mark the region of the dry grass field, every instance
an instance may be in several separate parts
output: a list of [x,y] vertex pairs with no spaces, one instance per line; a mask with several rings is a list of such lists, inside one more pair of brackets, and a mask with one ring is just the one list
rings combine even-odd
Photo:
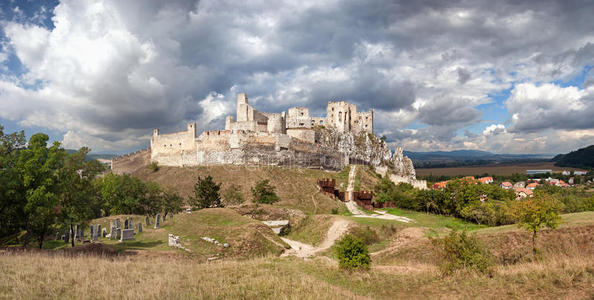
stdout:
[[582,170],[580,169],[554,166],[554,162],[540,162],[536,163],[526,163],[504,164],[477,166],[443,168],[417,168],[416,171],[417,176],[422,176],[433,175],[438,176],[442,175],[451,176],[472,176],[487,173],[491,175],[510,175],[517,173],[525,174],[527,169],[550,169],[554,172],[560,172],[563,170]]
[[421,263],[403,263],[391,265],[376,265],[368,272],[358,272],[350,273],[339,270],[335,262],[325,257],[304,260],[296,258],[259,258],[248,260],[205,263],[179,256],[148,256],[142,255],[115,257],[84,255],[72,257],[49,255],[45,253],[28,253],[20,254],[2,253],[0,257],[0,298],[23,299],[55,298],[64,299],[219,299],[223,298],[244,299],[339,299],[468,298],[587,299],[594,296],[594,256],[585,256],[554,259],[496,267],[490,276],[461,272],[444,278],[433,264]]
[[[0,299],[31,299],[48,298],[71,299],[219,299],[223,298],[244,299],[341,299],[464,298],[589,299],[594,297],[594,211],[565,215],[560,229],[542,231],[538,240],[540,260],[532,262],[529,234],[512,226],[492,228],[476,228],[477,237],[495,258],[496,264],[486,276],[470,271],[460,271],[446,277],[439,272],[439,260],[429,237],[422,233],[431,228],[424,226],[397,226],[395,233],[387,238],[383,250],[372,253],[372,267],[370,271],[346,272],[339,269],[331,250],[309,260],[292,257],[279,258],[271,252],[248,258],[225,257],[208,263],[202,256],[189,254],[181,250],[155,251],[149,248],[144,249],[112,251],[109,244],[88,244],[69,251],[30,250],[25,252],[12,249],[0,250]],[[240,230],[251,222],[226,210],[213,210],[184,219],[178,214],[174,219],[177,223],[164,226],[165,230],[179,230],[179,225],[186,227],[202,226],[200,231],[220,225],[222,230]],[[317,216],[296,232],[319,235],[319,228],[325,228],[329,217]],[[420,225],[429,225],[430,219],[419,220]],[[369,223],[372,228],[380,228],[386,225]]]

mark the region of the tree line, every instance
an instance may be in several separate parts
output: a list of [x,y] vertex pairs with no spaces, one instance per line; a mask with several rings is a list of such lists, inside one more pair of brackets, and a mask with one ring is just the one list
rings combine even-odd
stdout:
[[[412,210],[458,217],[474,223],[492,226],[511,224],[517,221],[517,217],[512,206],[517,202],[514,190],[503,189],[494,184],[476,184],[463,180],[456,179],[449,181],[446,187],[442,189],[419,190],[406,183],[395,184],[386,178],[382,178],[374,188],[374,201],[381,202],[392,202],[398,207]],[[552,186],[540,186],[534,192],[534,197],[540,198],[547,197],[558,204],[559,212],[568,213],[586,211],[594,211],[594,195],[581,191],[564,189]]]
[[27,141],[23,131],[5,134],[4,129],[0,124],[0,217],[0,237],[7,237],[25,232],[22,243],[26,246],[31,239],[35,239],[40,249],[46,237],[58,230],[68,229],[73,232],[75,224],[86,225],[91,219],[116,214],[138,214],[151,215],[161,212],[175,212],[181,210],[183,199],[175,192],[164,189],[156,183],[150,182],[146,183],[137,178],[126,175],[109,174],[100,176],[106,168],[96,160],[86,160],[90,149],[85,147],[70,155],[58,141],[48,145],[49,137],[42,133],[35,134]]

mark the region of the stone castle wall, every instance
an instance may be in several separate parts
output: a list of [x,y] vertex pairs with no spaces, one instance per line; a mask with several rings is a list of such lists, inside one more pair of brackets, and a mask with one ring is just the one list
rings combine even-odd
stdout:
[[145,167],[150,164],[151,160],[151,152],[150,148],[146,148],[148,149],[143,149],[136,152],[117,157],[112,159],[112,172],[120,175],[133,173]]

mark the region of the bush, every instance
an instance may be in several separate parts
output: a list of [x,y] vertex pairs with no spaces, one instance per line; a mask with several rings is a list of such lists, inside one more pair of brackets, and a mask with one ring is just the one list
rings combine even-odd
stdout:
[[360,239],[364,244],[369,245],[376,243],[380,241],[380,239],[377,233],[372,229],[368,226],[364,228],[360,227],[356,227],[352,229],[351,229],[350,233],[356,238]]
[[232,183],[223,193],[223,198],[225,202],[225,204],[230,205],[237,205],[243,203],[244,201],[243,195],[241,193],[241,187],[237,185],[233,184]]
[[262,180],[257,183],[251,190],[252,194],[253,194],[254,202],[259,203],[271,204],[276,202],[280,200],[274,191],[274,187],[270,185],[269,180]]
[[159,170],[159,167],[157,162],[151,162],[148,167],[151,171],[155,172]]
[[371,260],[367,246],[359,239],[350,234],[346,234],[337,244],[336,249],[340,268],[348,270],[363,269],[367,270],[370,266]]
[[210,175],[203,179],[199,176],[195,185],[194,190],[195,195],[191,200],[193,206],[198,208],[221,207],[221,199],[219,193],[220,188],[220,184],[215,183]]
[[489,270],[489,268],[493,263],[491,255],[484,249],[478,240],[473,236],[469,236],[466,231],[458,232],[453,230],[450,234],[442,239],[437,239],[433,240],[434,245],[436,246],[442,259],[441,269],[443,274],[450,274],[459,269],[474,270],[484,274]]

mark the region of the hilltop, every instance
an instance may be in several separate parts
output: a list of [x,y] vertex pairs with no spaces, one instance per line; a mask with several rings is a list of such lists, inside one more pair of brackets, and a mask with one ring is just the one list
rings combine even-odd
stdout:
[[568,167],[589,168],[594,168],[594,145],[593,145],[573,151],[566,154],[560,154],[556,156],[552,159],[556,166]]

